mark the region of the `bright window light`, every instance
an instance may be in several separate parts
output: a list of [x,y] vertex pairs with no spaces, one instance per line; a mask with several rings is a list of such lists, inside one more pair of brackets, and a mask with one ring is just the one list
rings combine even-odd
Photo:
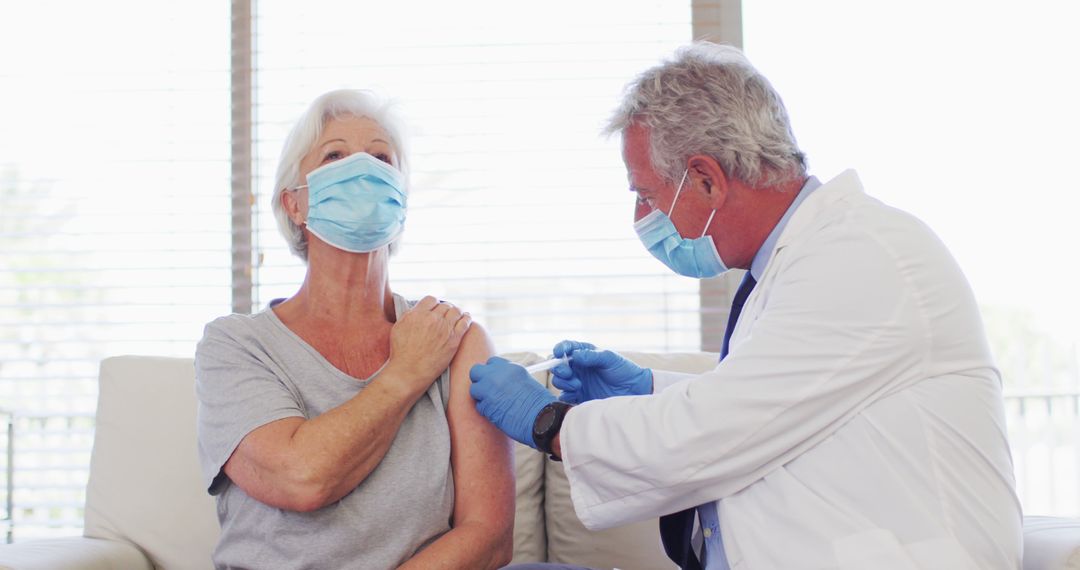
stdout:
[[1073,251],[1080,242],[1080,225],[1074,220],[1080,207],[1080,184],[1072,171],[1080,153],[1080,77],[1075,70],[1080,47],[1080,4],[1050,0],[1019,2],[934,1],[926,0],[886,4],[853,0],[748,0],[743,3],[745,49],[753,62],[769,77],[786,101],[799,142],[808,154],[812,172],[824,181],[847,168],[856,168],[870,194],[920,217],[945,241],[969,279],[980,304],[996,360],[1002,372],[1018,488],[1026,514],[1080,515],[1080,420],[1076,417],[1080,390],[1080,276]]

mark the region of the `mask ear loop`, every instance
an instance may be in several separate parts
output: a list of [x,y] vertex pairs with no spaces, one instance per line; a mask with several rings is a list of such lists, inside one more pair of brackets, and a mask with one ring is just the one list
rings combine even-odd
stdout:
[[698,237],[700,238],[705,236],[708,229],[711,224],[711,223],[716,212],[716,211],[717,210],[713,209],[707,222],[705,227],[703,229],[701,236]]
[[681,193],[682,188],[688,175],[688,170],[689,169],[685,170],[678,187],[671,207],[669,210],[668,217],[670,218],[673,212],[674,208]]
[[[688,175],[688,169],[686,169],[681,179],[674,198],[671,209],[669,210],[668,217],[670,217],[674,210],[675,205],[681,193],[682,188]],[[711,212],[706,224],[699,239],[705,236],[708,229],[715,215],[716,211],[714,208]]]

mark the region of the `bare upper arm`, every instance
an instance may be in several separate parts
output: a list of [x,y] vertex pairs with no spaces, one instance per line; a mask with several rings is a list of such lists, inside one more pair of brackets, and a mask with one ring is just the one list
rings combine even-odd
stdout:
[[473,365],[483,363],[494,353],[494,347],[485,329],[474,323],[466,334],[450,366],[450,395],[448,407],[448,417],[452,447],[451,456],[456,497],[454,512],[455,524],[468,520],[481,521],[512,528],[514,512],[514,478],[511,441],[479,413],[469,392],[470,385],[469,370]]
[[306,419],[299,417],[290,417],[273,421],[256,428],[246,435],[223,466],[223,470],[230,480],[250,496],[269,505],[285,508],[293,507],[293,499],[279,482],[285,475],[288,463],[285,453],[293,436]]

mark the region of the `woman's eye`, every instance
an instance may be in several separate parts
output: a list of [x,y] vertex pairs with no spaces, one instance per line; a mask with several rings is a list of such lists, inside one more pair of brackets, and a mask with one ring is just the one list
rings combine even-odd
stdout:
[[382,153],[378,153],[373,156],[378,159],[392,166],[393,165],[390,158],[388,154]]
[[342,152],[334,150],[335,151],[330,151],[324,156],[323,163],[336,160],[343,158]]

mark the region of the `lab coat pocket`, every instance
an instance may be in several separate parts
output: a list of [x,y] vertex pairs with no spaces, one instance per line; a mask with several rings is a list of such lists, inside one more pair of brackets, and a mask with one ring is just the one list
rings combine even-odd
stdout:
[[832,541],[833,549],[839,570],[863,570],[871,568],[878,570],[915,570],[919,568],[893,534],[886,529],[873,529]]

